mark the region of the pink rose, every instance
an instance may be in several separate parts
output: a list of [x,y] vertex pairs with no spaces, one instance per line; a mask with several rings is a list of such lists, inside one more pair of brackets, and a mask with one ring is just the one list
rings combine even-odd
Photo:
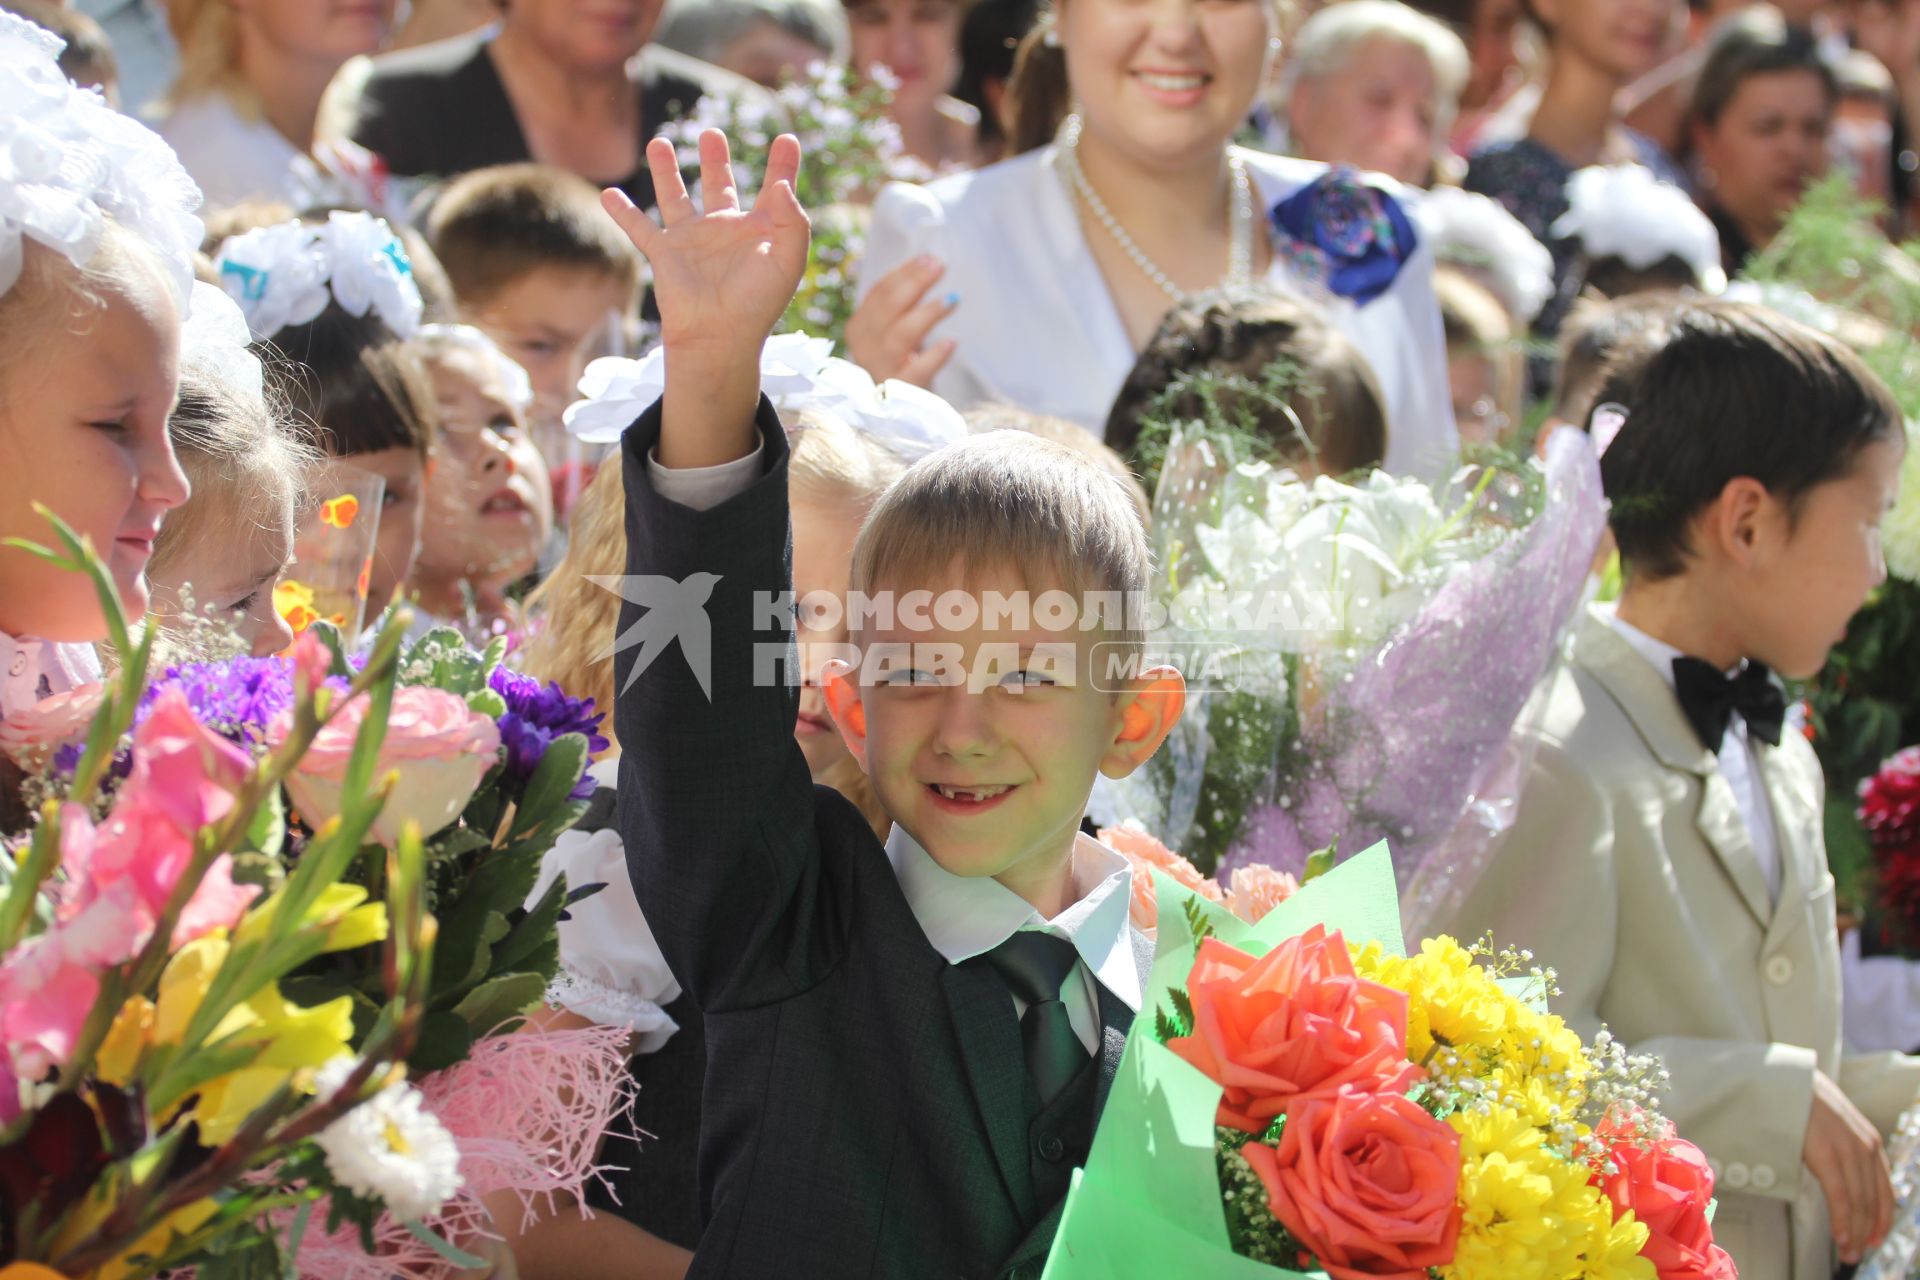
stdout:
[[[97,829],[81,811],[68,807],[62,820],[62,864],[69,878],[59,913],[68,922],[108,895],[128,892],[128,955],[142,945],[192,861],[198,833],[232,814],[236,794],[252,768],[246,753],[199,723],[181,691],[164,693],[133,737],[131,773],[118,791],[112,811]],[[258,887],[233,884],[230,857],[223,853],[209,866],[177,920],[170,942],[175,948],[214,928],[231,927],[258,893]]]
[[1211,901],[1220,902],[1224,898],[1217,883],[1206,877],[1188,860],[1171,850],[1138,825],[1126,825],[1100,829],[1097,838],[1127,859],[1132,872],[1130,914],[1134,926],[1146,932],[1157,928],[1157,905],[1152,872],[1157,868],[1185,887]]
[[[471,709],[460,695],[423,685],[396,688],[377,760],[376,778],[392,770],[399,777],[372,829],[373,839],[386,846],[394,844],[406,822],[417,822],[423,837],[433,835],[457,819],[489,770],[497,763],[500,739],[494,720]],[[339,813],[344,774],[371,699],[364,694],[351,699],[328,720],[286,782],[289,795],[311,825],[316,827]],[[270,736],[276,744],[283,738],[289,718],[283,717]]]
[[0,723],[0,752],[23,769],[32,772],[42,769],[56,750],[70,743],[83,740],[100,705],[102,686],[96,682],[53,695],[7,716]]
[[1216,1122],[1252,1133],[1262,1132],[1276,1116],[1307,1100],[1330,1098],[1350,1084],[1372,1092],[1402,1092],[1422,1074],[1407,1058],[1407,995],[1356,975],[1343,935],[1316,925],[1257,959],[1210,936],[1201,943],[1186,985],[1194,1013],[1194,1034],[1167,1041],[1167,1047],[1225,1088]]
[[1429,1267],[1442,1267],[1453,1260],[1461,1216],[1458,1198],[1460,1159],[1458,1134],[1402,1094],[1371,1094],[1349,1087],[1332,1096],[1302,1100],[1290,1110],[1277,1148],[1255,1141],[1240,1149],[1266,1188],[1271,1212],[1334,1280],[1425,1280]]
[[1593,1179],[1613,1203],[1616,1218],[1630,1210],[1650,1232],[1640,1255],[1653,1263],[1661,1280],[1735,1280],[1737,1273],[1731,1257],[1714,1242],[1708,1211],[1713,1199],[1714,1177],[1703,1153],[1693,1144],[1677,1137],[1671,1124],[1664,1123],[1660,1136],[1648,1146],[1639,1144],[1631,1126],[1610,1116],[1595,1133],[1608,1144],[1612,1173],[1600,1169]]
[[1225,903],[1238,918],[1255,924],[1271,911],[1297,893],[1300,887],[1296,878],[1292,875],[1261,864],[1251,864],[1232,871]]

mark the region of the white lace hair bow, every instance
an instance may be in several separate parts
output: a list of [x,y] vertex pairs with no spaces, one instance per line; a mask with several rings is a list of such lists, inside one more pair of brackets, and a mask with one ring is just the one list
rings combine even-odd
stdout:
[[223,288],[241,306],[255,340],[264,340],[289,327],[311,322],[324,311],[330,298],[356,318],[371,310],[403,341],[419,330],[424,305],[405,248],[386,221],[367,213],[334,211],[322,225],[289,222],[258,228],[225,241],[216,259]]
[[19,277],[28,238],[63,255],[77,267],[84,267],[97,251],[109,219],[147,246],[165,275],[177,307],[187,307],[193,256],[204,230],[196,215],[202,196],[169,146],[154,132],[109,107],[98,92],[72,86],[55,62],[65,43],[32,22],[0,10],[0,294],[8,291]]
[[1531,326],[1555,291],[1552,253],[1502,205],[1489,197],[1457,188],[1438,186],[1423,194],[1413,212],[1438,260],[1481,271],[1506,308],[1524,326]]
[[264,402],[264,379],[261,361],[250,348],[251,337],[245,316],[238,305],[220,288],[200,280],[193,281],[189,310],[182,327],[181,367],[210,377],[252,400]]
[[[945,400],[922,388],[894,380],[877,383],[857,364],[832,356],[831,340],[783,333],[767,340],[761,356],[761,388],[778,410],[789,414],[811,409],[827,413],[882,441],[907,463],[969,435],[965,420]],[[581,399],[566,409],[563,419],[569,432],[587,443],[617,442],[624,430],[663,393],[665,385],[665,350],[658,348],[639,359],[602,358],[589,364],[578,388]]]
[[1718,235],[1711,221],[1680,188],[1660,180],[1649,167],[1636,164],[1591,167],[1576,171],[1567,182],[1568,211],[1553,224],[1553,235],[1578,237],[1589,257],[1618,257],[1635,270],[1645,270],[1672,254],[1688,265],[1707,292],[1718,293],[1726,284]]

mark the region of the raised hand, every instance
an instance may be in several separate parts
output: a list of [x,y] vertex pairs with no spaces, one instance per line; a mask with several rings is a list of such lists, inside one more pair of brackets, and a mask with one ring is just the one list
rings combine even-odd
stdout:
[[603,205],[651,266],[665,358],[664,420],[657,455],[661,465],[675,468],[717,465],[752,452],[761,347],[788,307],[804,271],[810,240],[810,223],[792,188],[801,155],[797,139],[783,134],[772,146],[763,185],[751,211],[741,209],[724,134],[710,128],[699,141],[701,209],[697,209],[681,177],[674,145],[657,137],[646,148],[660,215],[658,223],[617,190],[603,192]]

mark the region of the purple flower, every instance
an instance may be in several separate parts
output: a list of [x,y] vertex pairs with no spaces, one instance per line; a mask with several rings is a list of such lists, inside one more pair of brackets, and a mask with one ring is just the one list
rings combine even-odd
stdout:
[[[523,787],[555,738],[571,733],[586,737],[591,754],[605,751],[611,743],[598,732],[605,713],[596,713],[594,699],[573,699],[551,681],[544,685],[536,679],[500,666],[489,679],[489,687],[506,701],[508,709],[498,722],[505,757],[504,780]],[[591,799],[596,784],[585,773],[570,795],[574,799]]]
[[294,704],[294,691],[291,665],[280,657],[239,657],[216,662],[182,664],[163,671],[144,693],[133,718],[137,729],[162,693],[172,688],[183,692],[197,719],[211,730],[243,746],[252,747],[261,742],[271,721]]

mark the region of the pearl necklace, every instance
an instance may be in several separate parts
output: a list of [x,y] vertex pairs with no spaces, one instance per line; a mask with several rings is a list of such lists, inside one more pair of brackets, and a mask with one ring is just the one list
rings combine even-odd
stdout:
[[[1133,264],[1177,305],[1186,302],[1189,295],[1146,255],[1115,217],[1085,175],[1078,161],[1077,150],[1082,124],[1079,114],[1070,114],[1056,137],[1058,162],[1075,191]],[[1253,208],[1252,186],[1245,164],[1235,150],[1228,148],[1227,157],[1231,187],[1229,218],[1229,263],[1223,283],[1228,290],[1246,289],[1251,279]]]

